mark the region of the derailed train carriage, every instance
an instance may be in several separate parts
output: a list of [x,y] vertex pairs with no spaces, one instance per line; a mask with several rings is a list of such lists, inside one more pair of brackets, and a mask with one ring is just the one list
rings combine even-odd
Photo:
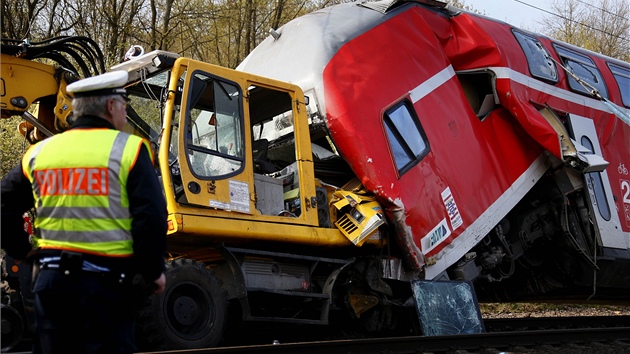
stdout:
[[[127,90],[133,98],[129,115],[135,132],[153,140],[158,148],[159,171],[169,209],[169,262],[166,293],[150,299],[139,320],[140,337],[152,348],[193,348],[218,345],[226,333],[227,317],[243,320],[325,325],[332,323],[364,332],[410,333],[416,312],[409,283],[415,279],[471,281],[481,301],[522,301],[559,300],[627,303],[630,279],[630,65],[481,16],[456,9],[438,1],[389,1],[333,6],[296,19],[274,31],[234,71],[163,52],[148,53],[112,68],[132,73]],[[158,101],[159,112],[147,103]]]
[[628,118],[630,103],[630,69],[628,64],[513,27],[508,24],[430,1],[388,1],[331,7],[297,19],[285,25],[256,48],[237,69],[298,84],[311,100],[311,121],[320,122],[322,147],[330,140],[368,191],[383,205],[408,270],[420,271],[428,279],[459,279],[476,280],[478,296],[490,300],[523,300],[560,297],[579,299],[623,299],[630,275],[630,192],[628,170],[630,155],[630,132]]

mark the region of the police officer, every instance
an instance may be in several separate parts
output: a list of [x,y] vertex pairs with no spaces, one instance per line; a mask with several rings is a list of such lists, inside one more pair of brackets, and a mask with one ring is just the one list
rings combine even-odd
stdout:
[[[152,152],[147,141],[122,131],[126,118],[126,92],[123,87],[129,78],[127,72],[116,71],[74,82],[66,90],[74,94],[73,107],[76,121],[70,130],[46,139],[30,147],[19,165],[2,180],[1,188],[2,246],[8,254],[17,259],[25,259],[31,252],[37,274],[33,284],[36,318],[34,353],[131,353],[136,349],[134,337],[135,313],[141,300],[136,300],[144,283],[147,296],[151,292],[158,294],[165,288],[164,257],[166,249],[166,205],[153,165]],[[36,212],[34,251],[23,228],[22,214],[34,207]]]

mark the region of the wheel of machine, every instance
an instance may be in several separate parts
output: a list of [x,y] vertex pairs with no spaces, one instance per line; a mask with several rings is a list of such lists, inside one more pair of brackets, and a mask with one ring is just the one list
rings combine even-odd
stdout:
[[215,277],[213,272],[205,268],[203,264],[187,259],[179,259],[168,264],[166,271],[166,290],[158,296],[151,296],[141,312],[138,322],[138,342],[140,349],[147,350],[187,349],[206,348],[216,346],[222,337],[226,322],[227,302],[226,295],[221,286],[221,281]]
[[366,275],[370,267],[370,263],[360,261],[345,268],[339,275],[333,288],[333,306],[336,310],[331,313],[333,325],[336,331],[335,338],[362,338],[370,336],[381,331],[391,329],[394,324],[390,307],[383,305],[384,294],[372,290],[366,279]]
[[2,347],[2,352],[10,351],[20,342],[24,334],[24,325],[23,318],[16,309],[8,305],[2,304],[0,313],[1,323]]

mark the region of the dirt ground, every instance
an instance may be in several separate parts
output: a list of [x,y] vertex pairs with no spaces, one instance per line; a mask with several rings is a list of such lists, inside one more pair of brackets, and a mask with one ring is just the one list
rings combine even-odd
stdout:
[[535,317],[560,317],[583,316],[630,316],[630,306],[594,305],[588,305],[582,304],[578,305],[570,304],[548,304],[526,303],[513,303],[509,304],[501,303],[485,303],[479,305],[483,318],[512,318]]

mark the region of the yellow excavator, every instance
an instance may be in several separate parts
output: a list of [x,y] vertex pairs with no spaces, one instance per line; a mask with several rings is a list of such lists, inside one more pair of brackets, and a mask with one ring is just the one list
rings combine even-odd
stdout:
[[25,120],[19,124],[19,132],[32,143],[42,140],[46,137],[68,129],[72,122],[71,98],[65,90],[66,86],[82,77],[86,77],[105,72],[104,57],[98,45],[91,38],[76,36],[65,36],[39,42],[34,42],[5,39],[1,39],[0,69],[2,73],[0,81],[0,96],[1,118],[20,116]]
[[[109,69],[129,72],[127,90],[130,101],[125,130],[150,140],[157,152],[156,168],[167,200],[169,233],[167,264],[167,289],[163,296],[151,298],[141,313],[138,326],[141,349],[196,348],[218,345],[223,337],[229,309],[244,321],[328,325],[331,311],[340,310],[363,327],[379,330],[397,325],[389,313],[402,309],[409,310],[410,289],[396,294],[380,275],[384,258],[391,269],[401,269],[401,257],[393,257],[397,251],[387,249],[389,232],[382,207],[364,188],[345,161],[336,154],[322,118],[310,114],[314,107],[299,86],[205,63],[162,51],[146,53],[133,46],[123,62]],[[65,37],[37,43],[2,40],[2,117],[21,116],[20,131],[31,144],[66,130],[73,122],[71,98],[65,91],[66,85],[80,78],[104,72],[103,57],[94,42],[84,37]],[[3,349],[11,348],[28,339],[33,323],[29,268],[5,255],[3,262],[2,301]],[[418,277],[417,271],[404,276]]]

